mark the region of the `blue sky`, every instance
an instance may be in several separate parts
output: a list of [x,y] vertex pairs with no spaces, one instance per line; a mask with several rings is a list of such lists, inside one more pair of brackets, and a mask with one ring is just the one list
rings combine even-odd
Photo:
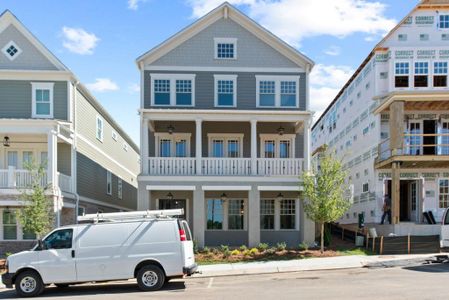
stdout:
[[[94,95],[135,141],[139,145],[139,119],[137,113],[139,105],[139,73],[135,63],[136,58],[191,23],[198,17],[222,2],[218,0],[67,0],[62,1],[48,0],[0,0],[0,10],[9,9],[85,84],[89,87]],[[374,46],[391,27],[408,13],[418,1],[414,0],[401,1],[395,0],[231,0],[230,2],[314,60],[316,65],[312,78],[311,98],[312,108],[319,114]]]

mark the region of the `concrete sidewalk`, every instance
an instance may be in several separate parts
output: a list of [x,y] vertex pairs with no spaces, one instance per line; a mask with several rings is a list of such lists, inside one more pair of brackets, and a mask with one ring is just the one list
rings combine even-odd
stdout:
[[226,276],[234,275],[257,274],[277,273],[302,271],[343,269],[356,268],[360,268],[370,266],[395,266],[408,261],[423,261],[435,257],[435,255],[447,255],[447,253],[439,253],[435,254],[411,255],[394,255],[372,256],[345,256],[321,258],[315,258],[295,260],[260,262],[238,263],[207,265],[199,266],[199,274],[195,274],[194,277],[203,277]]

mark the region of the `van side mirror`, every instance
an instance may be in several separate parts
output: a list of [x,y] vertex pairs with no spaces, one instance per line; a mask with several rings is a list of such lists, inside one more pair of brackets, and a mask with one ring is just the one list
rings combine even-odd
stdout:
[[36,250],[40,251],[45,250],[45,245],[41,239],[39,239],[38,242],[38,246]]

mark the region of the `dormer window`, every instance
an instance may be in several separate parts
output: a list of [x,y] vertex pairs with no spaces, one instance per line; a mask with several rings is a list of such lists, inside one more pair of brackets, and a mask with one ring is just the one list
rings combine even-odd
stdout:
[[13,41],[11,41],[7,44],[6,44],[2,50],[4,54],[7,57],[12,61],[20,55],[22,51]]
[[237,39],[233,38],[216,38],[214,39],[215,49],[215,59],[236,59],[237,57]]

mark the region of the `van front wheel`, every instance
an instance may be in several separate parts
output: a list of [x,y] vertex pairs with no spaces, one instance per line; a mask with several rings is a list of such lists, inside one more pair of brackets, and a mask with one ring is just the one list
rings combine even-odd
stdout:
[[155,291],[160,289],[164,285],[165,279],[165,275],[163,271],[158,266],[152,265],[146,265],[139,270],[137,274],[137,282],[140,289],[144,291]]
[[21,273],[16,277],[15,282],[15,288],[17,293],[22,297],[32,297],[37,296],[43,292],[44,286],[42,281],[38,273],[34,271],[26,271]]

